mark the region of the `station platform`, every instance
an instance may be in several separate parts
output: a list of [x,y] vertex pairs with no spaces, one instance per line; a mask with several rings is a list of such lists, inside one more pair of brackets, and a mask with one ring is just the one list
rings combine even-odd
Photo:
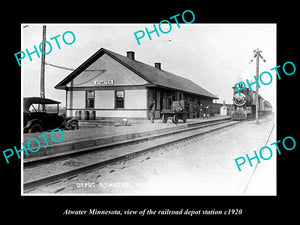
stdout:
[[[28,158],[48,155],[53,153],[69,151],[77,149],[91,147],[115,142],[132,139],[137,137],[146,136],[158,133],[168,132],[176,129],[180,129],[195,125],[208,123],[213,121],[226,120],[232,118],[229,116],[216,116],[216,117],[192,119],[188,119],[186,123],[179,121],[176,125],[169,119],[167,123],[163,123],[161,119],[157,119],[152,124],[150,120],[128,121],[131,126],[120,126],[119,124],[116,126],[97,126],[80,128],[79,130],[67,130],[63,131],[64,135],[62,142],[58,143],[52,141],[49,133],[47,139],[49,146],[47,147],[43,138],[38,136],[47,132],[23,134],[23,142],[26,143],[32,138],[36,138],[40,141],[41,147],[39,151],[34,153],[28,151],[28,155],[24,154],[24,158]],[[53,133],[53,137],[58,140],[61,138],[61,134],[58,132]],[[29,146],[33,149],[38,147],[37,142],[31,142]]]

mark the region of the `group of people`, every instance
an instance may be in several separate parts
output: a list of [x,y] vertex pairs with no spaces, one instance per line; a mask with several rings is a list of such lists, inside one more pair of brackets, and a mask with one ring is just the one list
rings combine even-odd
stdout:
[[188,109],[190,118],[208,118],[210,113],[210,109],[209,105],[195,104],[191,105],[188,105],[187,108]]
[[[189,118],[193,119],[194,118],[208,118],[210,113],[210,109],[209,105],[196,104],[190,105],[189,103],[185,102],[184,110],[189,112]],[[150,113],[150,118],[152,123],[154,123],[156,104],[154,100],[149,106],[148,109]]]

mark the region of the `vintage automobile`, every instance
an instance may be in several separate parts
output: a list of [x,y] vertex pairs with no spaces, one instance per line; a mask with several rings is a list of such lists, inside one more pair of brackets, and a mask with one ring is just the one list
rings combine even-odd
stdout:
[[78,120],[74,118],[67,118],[65,114],[59,116],[59,106],[60,102],[50,99],[38,97],[27,97],[23,99],[23,117],[24,115],[23,126],[24,126],[23,131],[25,133],[32,133],[46,131],[51,130],[57,128],[64,130],[70,130],[79,129]]

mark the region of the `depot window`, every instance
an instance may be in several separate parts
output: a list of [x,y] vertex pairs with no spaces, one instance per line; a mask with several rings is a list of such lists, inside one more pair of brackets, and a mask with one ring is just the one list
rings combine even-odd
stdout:
[[94,108],[95,98],[95,92],[93,91],[86,91],[86,108]]
[[115,93],[115,108],[122,108],[123,110],[124,106],[124,97],[125,95],[124,90],[116,90]]

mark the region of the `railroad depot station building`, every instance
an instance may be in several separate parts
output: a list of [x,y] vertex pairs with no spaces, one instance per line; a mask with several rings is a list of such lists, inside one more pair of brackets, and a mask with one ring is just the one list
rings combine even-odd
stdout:
[[121,55],[103,48],[102,48],[94,54],[64,79],[55,86],[56,89],[66,90],[66,104],[67,116],[74,116],[88,112],[93,113],[96,119],[111,118],[149,118],[148,106],[155,100],[156,104],[155,118],[161,118],[160,113],[162,109],[169,109],[174,101],[184,100],[190,104],[198,104],[209,105],[213,103],[213,99],[217,99],[217,97],[193,82],[187,79],[166,71],[161,68],[161,63],[156,63],[152,66],[135,60],[135,53],[129,50],[126,56]]

